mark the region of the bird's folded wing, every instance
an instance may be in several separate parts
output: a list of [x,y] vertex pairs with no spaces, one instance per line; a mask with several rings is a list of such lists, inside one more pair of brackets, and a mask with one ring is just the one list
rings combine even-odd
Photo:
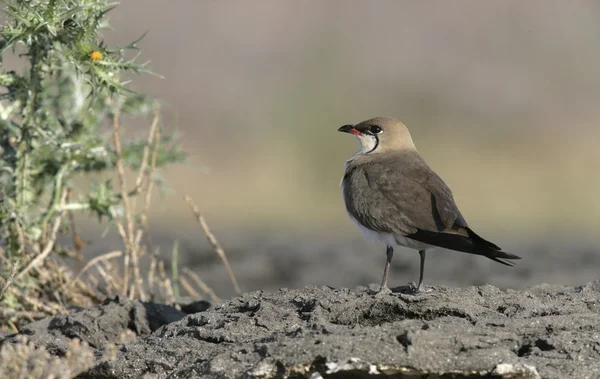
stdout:
[[440,232],[462,234],[467,225],[455,203],[451,191],[438,175],[434,172],[417,156],[410,164],[394,165],[387,162],[378,163],[372,162],[368,165],[355,167],[345,181],[344,189],[349,213],[364,225],[374,230],[402,235],[410,235],[419,231]]

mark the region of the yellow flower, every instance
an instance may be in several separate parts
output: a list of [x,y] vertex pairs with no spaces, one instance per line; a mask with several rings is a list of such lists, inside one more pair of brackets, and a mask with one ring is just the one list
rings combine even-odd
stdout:
[[90,59],[94,62],[99,60],[103,58],[103,56],[101,52],[94,50],[89,55]]

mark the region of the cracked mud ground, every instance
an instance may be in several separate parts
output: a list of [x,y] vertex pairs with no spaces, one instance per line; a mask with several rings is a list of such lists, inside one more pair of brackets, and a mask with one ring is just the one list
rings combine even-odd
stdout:
[[[115,341],[117,334],[127,332],[133,337],[118,346],[116,360],[98,361],[95,367],[79,376],[83,378],[117,378],[145,376],[151,378],[269,378],[273,377],[314,378],[421,377],[600,378],[600,280],[578,287],[541,285],[521,291],[504,291],[491,286],[459,288],[435,287],[430,292],[414,295],[399,293],[375,296],[365,287],[352,290],[323,287],[248,293],[219,305],[196,304],[196,313],[188,314],[170,307],[119,299],[108,300],[103,305],[31,324],[20,332],[59,356],[69,339],[77,337],[88,342],[101,357],[104,344]],[[8,336],[3,343],[13,343],[18,336]]]

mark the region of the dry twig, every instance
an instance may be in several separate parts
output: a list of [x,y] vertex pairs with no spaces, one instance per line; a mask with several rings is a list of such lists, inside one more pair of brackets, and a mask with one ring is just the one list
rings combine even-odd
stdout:
[[[126,246],[124,265],[124,281],[122,291],[123,295],[127,295],[128,290],[130,270],[129,263],[130,259],[137,261],[137,257],[133,258],[136,254],[134,244],[134,223],[133,216],[131,211],[129,197],[127,191],[127,187],[122,155],[122,151],[120,137],[120,130],[119,115],[118,111],[113,116],[113,139],[115,147],[116,159],[115,165],[119,182],[121,195],[125,214],[126,227],[123,231],[119,230]],[[135,261],[131,263],[135,266]]]
[[[153,175],[156,167],[156,163],[161,136],[160,132],[160,128],[156,128],[155,133],[155,144],[152,152],[149,172],[147,175],[147,183],[143,208],[140,220],[141,225],[145,233],[146,245],[149,251],[150,261],[150,267],[148,277],[148,283],[149,291],[152,293],[154,289],[154,274],[156,269],[157,255],[157,251],[154,249],[149,227],[148,219],[152,193],[154,185]],[[155,120],[158,121],[158,115],[156,115]]]
[[155,253],[150,252],[149,256],[150,260],[150,265],[148,274],[147,279],[147,284],[150,292],[150,296],[152,300],[153,299],[155,295],[154,288],[154,280],[157,264],[158,259],[156,258]]
[[67,288],[71,288],[87,270],[95,265],[100,261],[107,260],[119,257],[124,254],[120,251],[114,251],[96,257],[91,260],[84,266],[70,283]]
[[[139,268],[139,241],[141,238],[141,234],[135,232],[134,208],[130,202],[128,197],[126,180],[123,163],[119,130],[120,126],[119,121],[119,113],[117,112],[113,117],[113,137],[115,146],[116,158],[116,169],[119,180],[125,216],[126,228],[120,227],[119,232],[126,246],[124,265],[124,276],[122,292],[125,296],[129,293],[129,297],[133,298],[135,294],[133,290],[129,291],[130,260],[133,271],[134,283],[133,287],[139,294],[141,301],[147,300],[143,288],[143,281],[141,278]],[[141,185],[149,151],[149,145],[144,150],[142,166],[135,185]],[[148,138],[150,142],[156,133],[158,121],[158,114],[156,114]]]
[[220,303],[222,301],[209,286],[194,272],[185,267],[182,268],[182,272],[190,277],[196,284],[208,297],[212,301],[216,303]]
[[182,286],[190,296],[197,298],[200,298],[201,296],[185,278],[184,276],[179,276],[179,281]]
[[[100,264],[95,267],[100,275],[104,280],[106,284],[106,291],[107,295],[111,297],[114,296],[112,288],[113,289],[114,287],[117,291],[121,286],[115,281],[115,277],[107,272],[109,269],[106,270],[102,268],[102,264],[101,266]],[[102,262],[105,263],[106,265],[106,262]]]
[[6,291],[10,286],[15,278],[16,275],[18,271],[19,266],[19,262],[16,260],[13,265],[11,272],[8,277],[9,278],[6,278],[1,290],[0,291],[0,300],[2,300]]
[[160,260],[158,263],[158,269],[160,277],[162,282],[162,286],[164,293],[165,304],[172,304],[176,301],[171,281],[169,279],[166,274],[164,267],[164,261]]
[[[141,163],[135,185],[135,189],[141,190],[144,179],[146,176],[146,170],[148,163],[148,157],[150,153],[150,147],[155,139],[158,145],[158,139],[157,135],[160,131],[158,127],[159,121],[159,109],[157,106],[154,111],[154,115],[148,136],[147,143],[143,151]],[[153,155],[157,148],[156,144],[153,150]],[[152,165],[151,166],[151,170],[153,170]]]
[[215,251],[222,261],[225,267],[236,292],[239,295],[241,295],[241,291],[238,284],[224,251],[216,238],[212,233],[209,228],[201,212],[196,206],[191,198],[187,194],[184,198],[187,203],[188,203],[208,240],[215,250]]
[[[81,238],[77,231],[76,226],[74,215],[73,211],[69,210],[67,214],[70,226],[72,237],[73,246],[75,254],[76,262],[76,268],[78,271],[82,269],[83,265],[84,258],[83,253],[83,248],[86,246],[87,242]],[[66,201],[69,202],[70,200],[72,189],[68,187]]]
[[63,190],[61,197],[58,216],[57,215],[53,226],[51,232],[50,238],[47,242],[45,246],[43,251],[32,260],[16,277],[18,279],[22,278],[25,274],[35,267],[40,263],[49,255],[53,248],[56,241],[56,238],[61,225],[62,219],[62,209],[64,208],[67,192],[66,190]]
[[[114,207],[110,207],[109,211],[111,216],[115,223],[117,231],[122,239],[125,246],[124,263],[124,268],[123,279],[124,283],[128,283],[129,279],[130,254],[129,247],[128,238],[127,233],[123,224],[121,220],[118,216],[116,211],[115,211]],[[126,293],[127,284],[124,284],[124,288],[126,288],[121,291]]]

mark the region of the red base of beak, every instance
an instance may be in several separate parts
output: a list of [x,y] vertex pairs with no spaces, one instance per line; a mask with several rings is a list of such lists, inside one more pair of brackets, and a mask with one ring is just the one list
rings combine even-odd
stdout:
[[355,135],[362,135],[362,133],[356,129],[355,129],[353,125],[347,124],[349,125],[344,125],[338,129],[338,131],[347,133]]

